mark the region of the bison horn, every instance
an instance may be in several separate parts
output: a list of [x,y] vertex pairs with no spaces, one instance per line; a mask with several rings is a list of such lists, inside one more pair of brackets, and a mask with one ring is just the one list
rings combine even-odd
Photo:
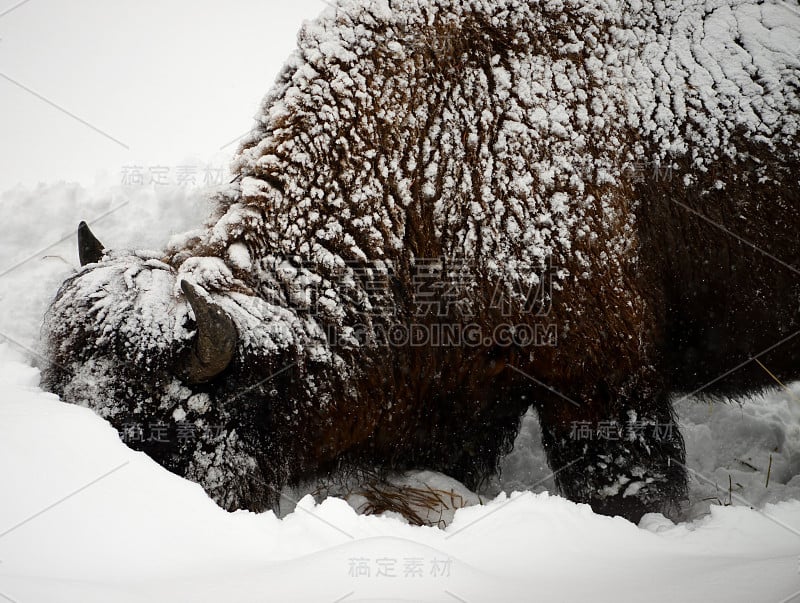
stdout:
[[78,227],[78,249],[80,262],[81,266],[98,262],[102,258],[104,247],[100,241],[95,236],[89,228],[85,221],[81,221]]
[[217,305],[207,302],[200,294],[197,288],[185,280],[181,280],[181,288],[194,312],[197,331],[194,343],[188,352],[185,373],[186,379],[191,383],[206,383],[226,369],[232,359],[238,340],[238,333],[233,321],[228,314]]

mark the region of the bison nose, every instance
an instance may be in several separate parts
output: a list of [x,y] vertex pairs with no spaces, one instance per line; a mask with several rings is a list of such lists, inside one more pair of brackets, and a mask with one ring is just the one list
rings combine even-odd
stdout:
[[96,263],[102,258],[104,247],[100,241],[95,236],[89,228],[85,221],[81,221],[78,227],[78,248],[80,263],[82,267],[90,263]]

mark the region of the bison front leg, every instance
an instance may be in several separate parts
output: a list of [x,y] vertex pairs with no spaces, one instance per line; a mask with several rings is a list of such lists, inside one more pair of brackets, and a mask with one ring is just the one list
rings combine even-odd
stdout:
[[556,484],[562,494],[571,500],[590,504],[595,512],[606,515],[619,515],[637,523],[644,513],[657,512],[673,515],[686,495],[685,451],[682,437],[674,420],[674,414],[666,393],[661,393],[643,398],[614,392],[585,399],[574,398],[568,402],[563,399],[550,400],[538,408],[544,445]]

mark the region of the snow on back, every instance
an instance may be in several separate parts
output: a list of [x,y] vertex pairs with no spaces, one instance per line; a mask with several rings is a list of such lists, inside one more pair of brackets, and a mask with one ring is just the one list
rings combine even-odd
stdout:
[[[590,222],[612,248],[626,249],[628,232],[609,229],[589,216],[622,208],[609,186],[618,175],[609,167],[621,165],[625,124],[624,73],[606,22],[614,7],[604,2],[535,3],[515,1],[455,3],[430,0],[393,2],[390,9],[377,2],[344,2],[300,31],[297,51],[263,104],[256,125],[234,166],[241,176],[241,203],[231,204],[229,213],[256,206],[266,215],[260,243],[252,232],[243,236],[251,247],[266,246],[286,255],[309,249],[311,264],[325,273],[349,260],[386,258],[401,266],[400,255],[463,257],[481,273],[500,278],[511,288],[520,280],[530,285],[543,270],[547,256],[563,266],[576,237],[589,237],[589,230],[575,227]],[[567,10],[571,26],[561,25]]]
[[[404,257],[446,256],[464,258],[479,273],[505,283],[511,293],[534,283],[547,261],[565,268],[557,276],[589,279],[601,264],[632,261],[633,239],[631,200],[619,195],[619,186],[632,165],[686,154],[703,170],[722,153],[737,156],[734,137],[792,147],[798,133],[800,17],[779,2],[683,0],[668,4],[643,2],[478,0],[458,4],[443,0],[400,0],[393,3],[345,0],[302,28],[297,49],[267,97],[233,167],[241,181],[220,210],[227,213],[214,230],[213,241],[247,246],[253,258],[268,250],[282,256],[300,254],[313,272],[332,278],[350,261],[385,261],[401,271]],[[244,214],[258,215],[245,232],[239,225]]]
[[689,153],[698,167],[704,168],[719,155],[737,156],[738,152],[731,139],[735,133],[769,144],[792,144],[798,134],[800,70],[800,13],[784,2],[753,2],[749,0],[716,0],[708,2],[681,0],[642,9],[626,16],[624,34],[638,40],[640,56],[630,66],[629,104],[631,124],[657,146],[662,156]]

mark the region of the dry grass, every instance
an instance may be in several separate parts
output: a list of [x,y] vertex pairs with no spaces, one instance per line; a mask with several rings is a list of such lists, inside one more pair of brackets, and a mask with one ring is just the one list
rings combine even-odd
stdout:
[[452,514],[458,509],[469,506],[475,502],[467,500],[456,491],[436,488],[426,484],[414,485],[392,483],[389,477],[374,472],[361,470],[333,479],[329,479],[319,485],[312,495],[318,500],[331,496],[344,498],[359,497],[365,499],[356,509],[358,513],[366,515],[376,515],[388,512],[399,514],[412,525],[444,528],[452,518]]
[[[466,503],[461,495],[454,492],[433,488],[429,486],[415,487],[404,485],[398,485],[382,482],[372,482],[361,486],[355,493],[362,496],[368,500],[359,508],[359,512],[367,515],[384,513],[388,511],[398,513],[413,525],[445,527],[447,522],[443,517],[443,513],[465,507]],[[430,520],[433,515],[436,520]]]

